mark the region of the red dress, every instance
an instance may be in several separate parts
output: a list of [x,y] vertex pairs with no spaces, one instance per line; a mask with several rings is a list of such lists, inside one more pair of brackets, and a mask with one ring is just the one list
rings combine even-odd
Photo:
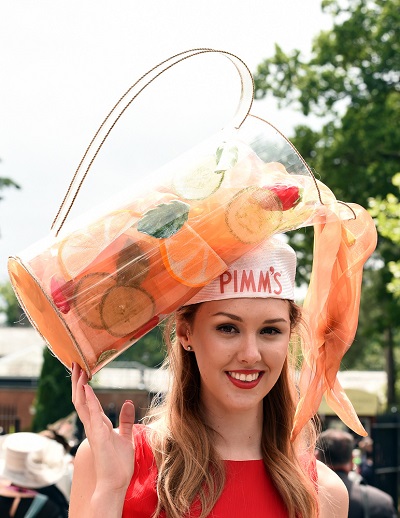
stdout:
[[[274,487],[262,460],[252,460],[248,461],[225,461],[227,473],[226,483],[222,493],[208,518],[232,518],[236,516],[272,518],[287,518],[288,514],[280,495]],[[145,438],[145,426],[137,425],[136,429],[138,433],[135,439],[136,448],[135,469],[134,475],[128,488],[124,504],[122,518],[151,518],[157,505],[156,481],[157,475],[157,469],[152,451]],[[198,517],[198,512],[190,512],[190,518]],[[166,518],[163,511],[158,518]]]

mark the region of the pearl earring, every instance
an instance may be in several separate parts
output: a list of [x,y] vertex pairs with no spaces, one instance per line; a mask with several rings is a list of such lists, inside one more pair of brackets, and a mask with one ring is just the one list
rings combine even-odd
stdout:
[[187,351],[190,351],[188,352],[192,351],[192,348],[189,344],[187,347]]

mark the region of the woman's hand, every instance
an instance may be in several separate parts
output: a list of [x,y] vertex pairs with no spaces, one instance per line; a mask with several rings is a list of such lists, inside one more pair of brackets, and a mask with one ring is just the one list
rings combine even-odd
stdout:
[[80,419],[83,423],[87,440],[79,447],[74,464],[74,472],[71,495],[70,517],[91,516],[103,516],[99,511],[99,506],[103,500],[107,502],[104,516],[120,516],[126,491],[134,471],[134,445],[132,433],[135,415],[134,404],[130,401],[126,401],[121,409],[119,421],[119,430],[114,430],[111,422],[104,413],[99,401],[88,383],[87,375],[78,365],[74,364],[72,370],[72,400]]

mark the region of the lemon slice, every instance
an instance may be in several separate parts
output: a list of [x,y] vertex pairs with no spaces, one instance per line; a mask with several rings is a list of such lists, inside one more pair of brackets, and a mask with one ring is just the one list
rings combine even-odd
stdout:
[[58,249],[58,257],[61,270],[66,280],[73,279],[92,263],[106,247],[110,244],[132,225],[137,221],[137,213],[126,210],[122,210],[113,212],[82,230],[74,232],[63,239]]

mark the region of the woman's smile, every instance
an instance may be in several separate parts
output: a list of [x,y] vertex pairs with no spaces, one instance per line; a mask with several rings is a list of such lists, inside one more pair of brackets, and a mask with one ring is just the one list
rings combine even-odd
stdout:
[[262,377],[264,373],[263,371],[247,371],[242,370],[238,371],[228,371],[227,375],[230,381],[237,387],[241,389],[251,389],[257,386]]

